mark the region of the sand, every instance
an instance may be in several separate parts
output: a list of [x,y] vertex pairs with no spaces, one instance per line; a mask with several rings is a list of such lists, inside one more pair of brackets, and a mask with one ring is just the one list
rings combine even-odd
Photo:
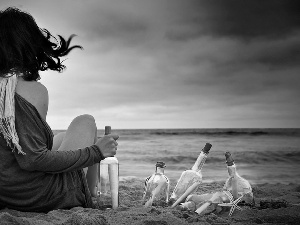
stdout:
[[[110,209],[104,210],[76,207],[69,210],[54,210],[47,213],[35,213],[23,212],[7,209],[0,210],[0,224],[62,224],[66,225],[77,224],[103,224],[118,225],[124,224],[133,225],[137,224],[144,225],[148,225],[205,224],[223,225],[230,224],[300,224],[300,184],[266,184],[252,185],[255,202],[255,207],[246,206],[242,206],[242,211],[235,210],[231,217],[228,216],[229,210],[224,207],[222,211],[215,211],[201,216],[194,212],[186,211],[182,211],[178,209],[173,209],[167,206],[150,207],[144,208],[141,201],[143,192],[143,186],[144,180],[136,178],[128,178],[120,181],[120,207],[115,210]],[[224,182],[216,183],[203,183],[196,192],[199,194],[209,193],[222,190]],[[275,209],[276,205],[266,205],[267,208],[262,208],[260,203],[269,202],[281,202],[286,201],[286,204],[279,204]],[[171,180],[171,184],[176,184],[176,182]],[[175,186],[171,185],[171,191]]]

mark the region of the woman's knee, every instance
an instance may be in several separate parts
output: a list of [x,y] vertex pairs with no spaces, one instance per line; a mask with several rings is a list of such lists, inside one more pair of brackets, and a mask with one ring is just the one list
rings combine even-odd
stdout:
[[86,114],[78,116],[74,118],[67,130],[66,135],[63,141],[63,142],[59,148],[59,150],[65,150],[81,148],[88,146],[96,142],[95,141],[97,128],[96,126],[94,117],[90,115]]
[[93,116],[88,114],[82,114],[84,115],[77,116],[72,122],[72,124],[82,127],[80,126],[88,126],[95,127],[96,125],[95,120]]

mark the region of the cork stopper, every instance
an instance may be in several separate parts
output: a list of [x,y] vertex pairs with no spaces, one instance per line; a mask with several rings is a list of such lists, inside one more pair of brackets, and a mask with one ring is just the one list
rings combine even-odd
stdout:
[[166,166],[164,162],[157,162],[156,165],[156,167],[165,168]]
[[208,154],[212,146],[210,143],[206,143],[206,144],[202,150],[205,154]]
[[234,165],[234,161],[230,152],[226,152],[225,155],[226,159],[226,163],[229,167],[230,166]]
[[112,133],[111,132],[111,126],[105,126],[105,135]]

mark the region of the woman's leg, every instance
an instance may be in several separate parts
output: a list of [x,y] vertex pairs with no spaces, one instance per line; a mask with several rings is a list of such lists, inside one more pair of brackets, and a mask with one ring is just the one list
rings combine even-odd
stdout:
[[52,150],[58,150],[61,145],[66,133],[67,132],[61,132],[59,133],[55,135],[54,134],[53,143]]
[[[97,129],[94,118],[91,116],[86,114],[77,117],[72,121],[64,135],[60,134],[56,139],[55,144],[59,144],[59,140],[62,140],[61,144],[58,149],[60,151],[69,150],[73,150],[93,145],[97,139]],[[92,196],[96,196],[96,191],[97,171],[98,165],[96,164],[84,169],[86,176],[88,185]]]

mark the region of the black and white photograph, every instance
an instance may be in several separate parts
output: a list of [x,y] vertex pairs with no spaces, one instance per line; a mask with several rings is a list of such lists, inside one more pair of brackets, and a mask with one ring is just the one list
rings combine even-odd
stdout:
[[295,0],[45,0],[1,0],[0,5],[0,224],[51,225],[91,224],[116,225],[197,225],[300,224],[300,2]]

